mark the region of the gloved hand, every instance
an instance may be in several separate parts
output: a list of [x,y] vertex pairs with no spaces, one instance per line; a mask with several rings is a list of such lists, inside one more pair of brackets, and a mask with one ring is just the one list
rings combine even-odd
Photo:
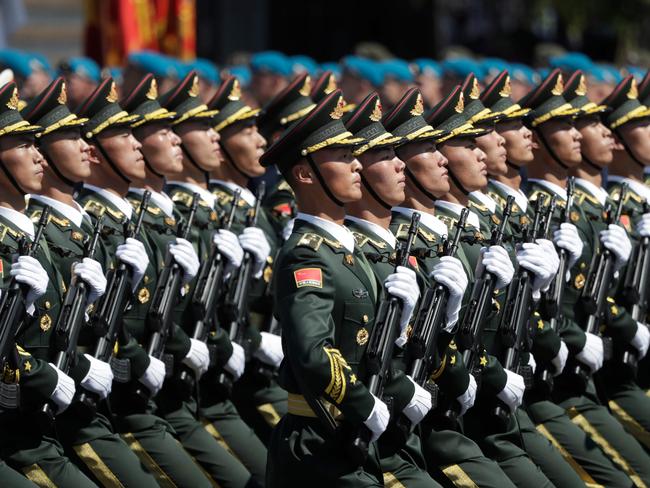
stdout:
[[604,352],[602,339],[598,336],[588,332],[585,332],[586,340],[585,345],[581,351],[576,356],[577,359],[587,366],[588,366],[592,373],[597,371],[602,367],[604,359]]
[[163,385],[166,370],[164,362],[149,355],[150,363],[142,377],[138,379],[150,392],[152,397],[156,395],[159,392]]
[[278,368],[284,356],[280,336],[266,332],[261,332],[261,340],[260,347],[255,351],[254,356],[261,361],[267,364]]
[[230,357],[227,362],[223,368],[233,376],[235,381],[239,379],[242,375],[244,371],[245,367],[245,353],[242,347],[238,343],[232,342],[233,351]]
[[631,341],[631,345],[636,348],[639,352],[639,357],[642,358],[647,354],[648,348],[650,344],[650,332],[647,325],[641,322],[637,322],[637,330],[634,337]]
[[292,234],[295,221],[295,219],[290,219],[285,225],[282,231],[282,237],[284,241],[288,240],[288,239],[291,235]]
[[260,278],[268,257],[270,254],[271,249],[267,239],[262,229],[255,227],[246,227],[239,237],[239,241],[243,249],[249,252],[253,255],[255,260],[254,277],[256,279]]
[[84,354],[90,363],[90,367],[88,372],[81,382],[81,386],[90,391],[99,395],[101,399],[105,399],[110,393],[112,388],[113,374],[110,364],[107,363],[95,358],[88,354]]
[[125,242],[117,247],[116,256],[119,260],[132,267],[132,290],[135,290],[146,272],[147,265],[149,264],[149,259],[143,244],[139,240],[132,238],[127,238]]
[[73,273],[87,284],[88,288],[88,304],[92,304],[100,297],[104,294],[107,285],[107,281],[100,263],[90,258],[87,257],[74,265]]
[[220,229],[213,234],[213,244],[217,247],[222,258],[226,261],[224,269],[224,276],[226,276],[236,269],[240,267],[243,259],[244,251],[240,244],[237,236],[231,231],[224,229]]
[[497,394],[498,398],[507,405],[512,413],[521,405],[525,389],[525,385],[523,377],[507,369],[504,369],[507,375],[507,381],[503,390]]
[[460,416],[464,415],[468,409],[472,408],[475,402],[477,390],[477,384],[474,377],[471,373],[469,376],[469,384],[465,392],[457,397],[456,399],[459,403],[461,407]]
[[391,274],[384,280],[384,286],[389,294],[402,300],[402,310],[400,318],[400,335],[395,343],[401,348],[407,341],[406,335],[407,327],[412,315],[420,293],[415,273],[414,271],[406,267],[398,266],[393,274]]
[[30,287],[25,299],[25,309],[31,315],[33,314],[35,301],[46,293],[49,277],[37,259],[29,256],[19,256],[16,262],[11,265],[10,275],[16,278],[17,282]]
[[528,365],[531,369],[533,374],[535,373],[536,369],[536,361],[532,353],[529,354]]
[[496,279],[496,289],[501,289],[508,285],[512,280],[514,273],[514,267],[506,250],[501,246],[490,246],[490,248],[481,248],[481,257],[477,263],[476,276],[481,276],[484,267],[489,272],[495,275]]
[[191,243],[185,239],[177,237],[175,242],[169,245],[170,252],[174,258],[174,259],[183,270],[183,285],[189,282],[197,275],[200,265],[198,257]]
[[55,403],[58,408],[56,413],[58,414],[66,410],[72,401],[76,390],[74,380],[54,365],[54,364],[50,363],[48,364],[57,372],[57,383],[54,390],[50,396],[50,399]]
[[568,255],[567,269],[571,269],[578,260],[582,254],[583,247],[583,243],[578,233],[577,228],[573,224],[564,222],[560,225],[559,229],[556,230],[553,235],[553,240],[556,246],[567,251]]
[[522,244],[516,254],[516,258],[520,266],[531,272],[534,276],[532,283],[532,291],[534,299],[540,299],[540,291],[547,289],[557,272],[557,268],[552,269],[557,262],[552,256],[558,257],[553,246],[552,255],[542,245],[530,242]]
[[375,401],[374,406],[370,414],[364,423],[372,433],[371,442],[375,442],[387,428],[390,417],[387,405],[381,400],[374,395],[372,395]]
[[566,364],[569,352],[567,347],[563,340],[561,342],[560,349],[555,357],[551,360],[551,364],[553,365],[555,369],[554,376],[558,376],[563,370]]
[[445,286],[449,291],[449,297],[446,309],[446,324],[445,329],[450,331],[456,323],[462,303],[462,299],[468,285],[468,278],[459,259],[451,256],[442,256],[438,264],[435,265],[430,275],[435,281]]
[[410,401],[403,411],[407,418],[411,421],[412,425],[416,425],[425,417],[432,407],[432,401],[431,394],[426,390],[416,383],[413,380],[410,376],[406,377],[413,383],[415,390],[413,395]]
[[639,235],[643,237],[650,236],[650,213],[646,213],[641,216],[641,219],[637,222],[636,227],[636,231]]
[[208,370],[210,360],[208,347],[204,342],[191,338],[190,341],[190,349],[182,362],[193,370],[198,378]]
[[601,243],[614,254],[616,261],[614,267],[616,271],[620,270],[626,263],[629,259],[631,253],[632,247],[631,243],[624,228],[618,225],[610,224],[607,229],[600,232]]

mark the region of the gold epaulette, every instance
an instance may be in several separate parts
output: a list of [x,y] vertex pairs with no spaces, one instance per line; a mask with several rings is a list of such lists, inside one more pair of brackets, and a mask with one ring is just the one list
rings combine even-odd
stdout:
[[294,195],[294,192],[291,186],[284,180],[282,180],[278,186],[277,189],[279,191],[287,191],[292,195]]
[[410,225],[411,224],[405,224],[405,223],[399,225],[396,234],[397,239],[402,239],[407,238]]
[[189,208],[192,204],[192,195],[183,191],[177,191],[172,197],[172,201],[175,203],[180,203]]
[[575,198],[575,202],[580,205],[586,200],[596,207],[600,207],[601,205],[597,198],[591,195],[587,192],[581,189],[576,187],[574,192]]
[[352,232],[358,247],[362,247],[364,244],[369,243],[378,249],[385,249],[387,245],[385,242],[375,240],[361,233],[356,232]]
[[487,195],[495,201],[502,208],[504,207],[506,203],[506,199],[504,198],[494,191],[489,191],[488,190]]
[[17,242],[21,239],[23,235],[22,233],[2,224],[0,224],[0,242],[3,242],[6,235],[8,235]]
[[101,217],[106,212],[106,207],[102,204],[94,200],[90,199],[84,205],[84,209],[87,213],[91,214],[97,218]]
[[437,218],[443,222],[447,227],[448,229],[452,229],[455,225],[457,221],[458,220],[451,217],[450,217],[442,215],[437,215]]
[[[48,219],[48,223],[52,222],[56,225],[61,228],[68,228],[71,224],[69,220],[65,218],[60,218],[50,213]],[[34,223],[38,223],[43,210],[39,210],[35,210],[30,214],[30,218]]]
[[535,202],[540,195],[544,196],[547,200],[550,195],[551,194],[544,190],[535,190],[530,194],[528,198],[529,202]]
[[224,206],[231,203],[234,199],[234,195],[232,195],[222,190],[216,189],[211,192],[215,195],[215,196],[219,205]]
[[477,202],[470,199],[468,202],[468,207],[470,208],[474,208],[482,212],[488,212],[489,210],[486,205]]
[[[624,203],[628,203],[629,200],[631,200],[638,204],[643,204],[645,199],[628,187],[628,189]],[[616,186],[610,193],[611,200],[617,201],[620,197],[620,186]]]
[[315,251],[319,251],[318,250],[323,242],[324,238],[318,234],[312,233],[304,233],[301,237],[296,246],[306,247],[310,248]]

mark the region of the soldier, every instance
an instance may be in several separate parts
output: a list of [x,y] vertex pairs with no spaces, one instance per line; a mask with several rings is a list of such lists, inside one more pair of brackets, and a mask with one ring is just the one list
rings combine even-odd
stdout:
[[250,65],[252,73],[252,78],[250,86],[250,90],[252,94],[259,106],[264,106],[286,87],[288,83],[288,78],[292,73],[292,66],[290,60],[282,53],[275,51],[266,51],[257,53],[253,55],[250,61]]
[[[15,409],[7,407],[0,415],[2,431],[2,458],[14,468],[38,485],[77,486],[90,487],[96,485],[63,455],[63,448],[43,424],[35,421],[45,403],[52,403],[56,413],[61,413],[69,406],[75,393],[75,380],[48,362],[55,360],[51,348],[52,326],[58,316],[62,300],[62,284],[60,276],[48,258],[47,243],[43,240],[35,257],[21,256],[16,259],[21,239],[33,240],[35,230],[31,220],[25,214],[25,194],[41,191],[45,161],[34,145],[34,134],[41,130],[23,119],[18,111],[18,91],[14,83],[8,83],[0,89],[0,184],[2,188],[3,200],[0,210],[0,219],[2,242],[1,265],[9,271],[1,274],[5,281],[11,276],[25,287],[25,313],[20,333],[16,336],[17,350],[16,370],[8,364],[2,383],[20,383],[20,403]],[[7,483],[12,483],[13,473],[9,472]]]
[[[428,278],[447,285],[454,296],[446,314],[446,326],[438,336],[436,369],[431,373],[431,380],[437,384],[445,401],[424,420],[421,437],[428,471],[433,478],[444,486],[453,486],[457,482],[468,479],[480,486],[509,487],[513,485],[496,463],[487,458],[476,444],[460,432],[449,428],[448,423],[441,423],[445,405],[458,410],[461,416],[474,405],[477,384],[464,366],[461,356],[453,339],[463,294],[462,288],[453,285],[468,279],[465,273],[455,260],[447,260],[449,264],[440,267],[439,246],[448,232],[446,225],[434,215],[434,201],[449,190],[446,158],[437,150],[436,141],[447,136],[444,130],[434,130],[423,117],[424,105],[418,90],[414,88],[407,92],[393,110],[383,117],[382,123],[393,135],[405,138],[404,143],[397,147],[397,156],[406,163],[405,200],[400,206],[393,207],[390,228],[399,240],[404,238],[404,226],[409,222],[413,212],[419,212],[421,221],[416,244],[419,256],[417,263],[418,269]],[[460,248],[456,255],[462,263],[468,259]]]

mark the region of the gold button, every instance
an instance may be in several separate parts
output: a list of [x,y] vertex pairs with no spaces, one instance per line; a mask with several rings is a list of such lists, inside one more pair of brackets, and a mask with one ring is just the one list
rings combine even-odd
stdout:
[[364,314],[362,318],[363,323],[367,323],[369,322],[369,318],[368,315]]
[[51,303],[49,301],[45,301],[44,306],[46,310],[49,310],[51,307]]

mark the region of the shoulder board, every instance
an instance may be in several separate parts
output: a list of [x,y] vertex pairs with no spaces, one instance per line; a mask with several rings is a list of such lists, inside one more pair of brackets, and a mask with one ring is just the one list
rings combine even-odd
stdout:
[[498,205],[503,208],[505,206],[506,200],[506,199],[502,197],[497,193],[493,191],[488,191],[488,196],[498,203]]
[[363,234],[356,232],[352,232],[353,235],[357,246],[362,247],[367,242],[370,240],[368,237]]
[[180,203],[184,205],[185,206],[190,207],[192,203],[192,195],[189,194],[182,191],[177,191],[172,197],[172,201],[175,203]]
[[333,240],[323,237],[323,242],[329,246],[334,249],[340,249],[342,246],[342,244],[335,240]]
[[457,220],[451,217],[446,216],[442,215],[437,215],[437,218],[443,222],[449,228],[447,229],[452,229],[456,223],[458,221]]
[[[61,228],[65,228],[70,227],[71,223],[68,219],[64,218],[60,218],[54,215],[50,214],[49,219],[48,217],[48,222],[52,222],[56,225]],[[42,212],[39,210],[33,213],[30,217],[34,223],[37,223],[40,218]]]
[[94,200],[90,199],[85,203],[83,208],[86,212],[91,214],[98,218],[102,216],[106,212],[106,207],[102,204]]
[[155,216],[157,216],[161,214],[162,210],[159,208],[158,207],[149,205],[148,207],[147,205],[147,212]]
[[408,232],[410,227],[410,224],[402,223],[404,224],[399,224],[399,226],[396,233],[396,238],[401,239],[405,238],[408,236]]
[[229,204],[234,200],[234,196],[229,194],[226,192],[222,190],[217,189],[212,192],[215,196],[216,197],[219,204],[223,206]]
[[304,233],[301,237],[297,244],[297,246],[310,248],[315,251],[319,251],[318,250],[323,242],[324,238],[318,234],[312,233]]
[[487,212],[489,211],[487,207],[487,206],[484,205],[470,199],[468,202],[468,207],[477,209],[478,210],[482,212]]
[[9,227],[2,224],[0,224],[0,242],[3,242],[6,236],[8,235],[17,242],[22,238],[22,234],[19,232]]
[[285,180],[281,181],[277,188],[278,191],[287,191],[293,195],[294,193],[293,189],[292,188]]
[[[420,226],[418,229],[418,234],[425,240],[429,242],[435,242],[436,240],[436,235],[425,230]],[[408,224],[407,226],[407,236],[408,234]]]
[[581,189],[576,187],[575,190],[576,203],[582,204],[586,200],[597,207],[601,206],[599,201],[594,197],[587,192]]
[[548,192],[544,190],[538,189],[539,190],[534,190],[529,196],[528,198],[530,202],[534,202],[538,199],[540,195],[546,197],[550,196]]

